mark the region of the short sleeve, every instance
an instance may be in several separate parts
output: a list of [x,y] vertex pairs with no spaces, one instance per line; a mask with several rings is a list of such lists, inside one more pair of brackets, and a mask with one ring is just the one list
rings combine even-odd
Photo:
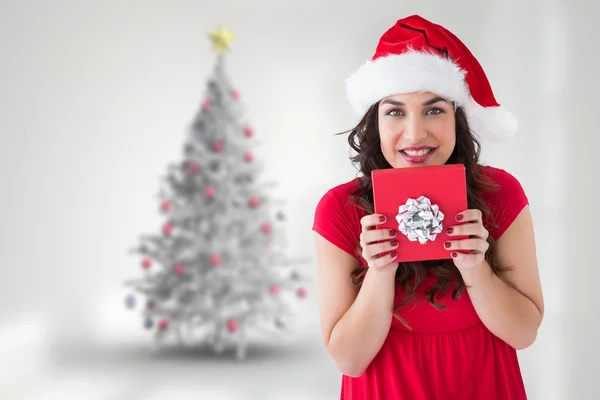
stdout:
[[499,187],[498,190],[490,193],[488,202],[493,222],[488,229],[491,235],[496,239],[500,238],[504,232],[508,229],[520,213],[529,203],[527,196],[520,182],[512,175],[506,171],[501,169],[495,169],[491,177]]
[[321,199],[318,204],[315,211],[313,226],[313,230],[330,242],[342,250],[354,257],[359,259],[356,251],[360,237],[359,221],[355,218],[356,211],[351,209],[352,205],[348,204],[347,200],[343,202],[333,190],[329,190]]

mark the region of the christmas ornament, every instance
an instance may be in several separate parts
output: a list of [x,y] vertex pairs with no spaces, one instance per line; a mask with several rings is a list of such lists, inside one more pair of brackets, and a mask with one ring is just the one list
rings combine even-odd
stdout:
[[135,298],[135,296],[130,294],[131,295],[127,295],[125,299],[125,304],[128,309],[132,309],[134,308],[136,303]]
[[144,328],[148,330],[152,328],[153,326],[153,322],[152,318],[148,317],[147,317],[144,322]]
[[215,189],[214,187],[209,185],[210,186],[206,186],[204,190],[204,196],[207,198],[212,199],[215,195]]
[[245,162],[249,163],[253,161],[254,157],[253,153],[250,151],[246,151],[244,154],[244,158]]
[[254,135],[254,131],[252,127],[248,126],[244,129],[244,135],[248,138],[252,138]]
[[239,327],[239,326],[238,322],[234,319],[229,319],[226,324],[227,326],[227,330],[231,333],[233,333],[237,331]]
[[273,295],[278,295],[280,293],[280,289],[278,285],[274,284],[271,284],[269,287],[269,292]]
[[248,201],[248,205],[252,208],[257,208],[260,204],[260,202],[258,198],[254,196],[251,196]]
[[169,325],[169,321],[165,318],[159,320],[158,325],[159,330],[164,331],[168,329]]
[[194,162],[189,162],[187,165],[187,167],[188,171],[194,175],[197,175],[200,171],[200,166],[198,163]]
[[223,141],[221,140],[215,140],[213,144],[213,151],[219,153],[223,152],[225,146]]
[[296,293],[299,298],[305,298],[307,295],[307,290],[303,287],[301,287],[297,289]]
[[266,234],[268,234],[272,232],[272,226],[271,224],[267,222],[263,222],[261,226],[261,231]]
[[164,235],[171,235],[173,231],[173,225],[169,222],[167,222],[163,225],[162,230]]
[[147,270],[151,268],[152,264],[152,260],[148,258],[144,258],[141,264],[143,269]]
[[215,253],[210,256],[210,262],[212,266],[216,266],[215,267],[220,265],[222,260],[220,255],[216,253]]
[[214,31],[209,33],[208,35],[212,42],[213,46],[213,50],[218,53],[222,53],[230,50],[231,41],[236,37],[232,32],[225,30],[220,26]]
[[171,206],[171,202],[167,200],[163,200],[161,204],[161,210],[165,212],[169,211],[169,210]]
[[185,274],[186,270],[186,267],[184,263],[177,263],[175,266],[175,272],[179,275],[181,275]]

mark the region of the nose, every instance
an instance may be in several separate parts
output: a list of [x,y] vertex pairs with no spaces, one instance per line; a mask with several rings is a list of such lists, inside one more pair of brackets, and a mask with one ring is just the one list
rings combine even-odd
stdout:
[[427,132],[424,121],[418,116],[413,115],[407,118],[404,132],[403,136],[409,141],[414,143],[418,143],[427,137]]

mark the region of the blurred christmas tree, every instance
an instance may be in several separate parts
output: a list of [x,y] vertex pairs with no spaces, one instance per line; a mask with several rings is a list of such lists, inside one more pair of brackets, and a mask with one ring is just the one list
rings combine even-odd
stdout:
[[[229,347],[235,348],[238,359],[245,357],[249,334],[253,330],[262,334],[272,332],[285,334],[293,312],[290,306],[292,300],[306,297],[306,290],[302,285],[304,278],[294,266],[305,262],[288,260],[283,251],[285,245],[283,227],[285,214],[280,210],[282,203],[271,200],[267,193],[272,184],[259,184],[257,180],[261,167],[256,161],[252,150],[256,145],[253,128],[247,122],[239,93],[228,81],[224,68],[225,54],[234,35],[220,27],[210,35],[217,57],[213,75],[208,81],[206,95],[193,121],[184,147],[182,162],[169,166],[160,195],[160,211],[166,219],[159,235],[141,235],[139,245],[132,251],[140,256],[143,277],[125,282],[146,301],[140,303],[144,328],[154,331],[157,344],[163,344],[168,337],[175,337],[176,343],[185,345],[207,343],[218,353]],[[134,309],[138,301],[134,293],[129,293],[125,301],[127,308]]]

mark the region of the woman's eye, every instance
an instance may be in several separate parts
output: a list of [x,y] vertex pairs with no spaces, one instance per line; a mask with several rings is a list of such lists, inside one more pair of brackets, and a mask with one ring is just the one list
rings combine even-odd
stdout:
[[386,114],[386,115],[395,116],[399,116],[403,115],[402,111],[398,109],[390,109]]
[[426,113],[426,115],[438,115],[443,113],[445,111],[439,108],[431,108],[433,109],[429,109]]

